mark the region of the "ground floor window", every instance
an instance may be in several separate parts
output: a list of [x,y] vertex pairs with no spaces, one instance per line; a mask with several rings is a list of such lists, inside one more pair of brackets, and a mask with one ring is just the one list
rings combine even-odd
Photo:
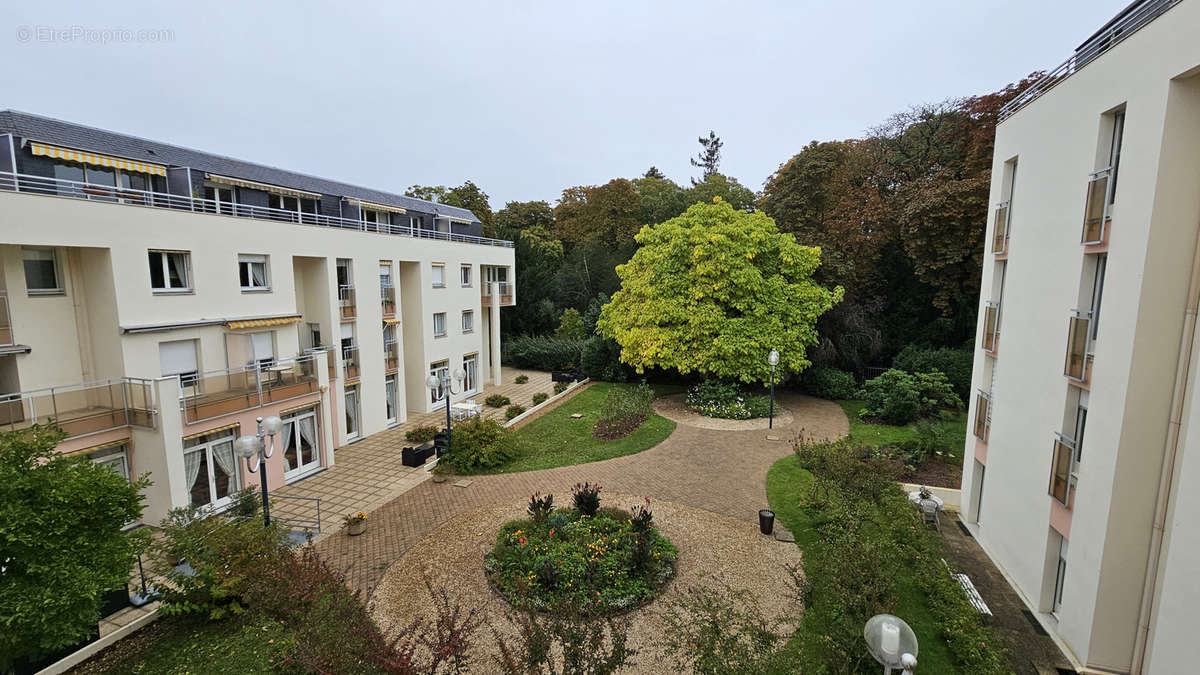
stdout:
[[398,406],[397,395],[398,391],[397,384],[397,378],[394,374],[385,378],[385,395],[387,419],[387,424],[394,424],[397,420],[397,414]]
[[87,458],[94,463],[108,468],[129,481],[130,475],[128,456],[128,443],[122,443],[115,446],[96,450],[87,454]]
[[1053,610],[1056,614],[1061,609],[1063,598],[1063,593],[1066,569],[1066,563],[1068,544],[1068,540],[1064,537],[1059,536],[1059,550],[1056,571],[1053,606]]
[[347,439],[357,438],[361,432],[360,427],[358,385],[346,387],[345,392],[345,413],[346,435]]
[[441,400],[444,395],[444,385],[448,379],[449,367],[448,361],[444,360],[435,362],[430,365],[430,374],[438,378],[439,385],[434,389],[431,389],[431,402],[436,403]]
[[282,416],[283,425],[281,429],[280,444],[283,450],[283,457],[285,472],[295,474],[320,466],[320,446],[317,435],[316,409],[313,407]]
[[237,460],[233,450],[233,443],[237,429],[226,429],[184,440],[184,459],[185,481],[192,506],[219,508],[225,506],[239,487]]
[[471,354],[463,357],[463,370],[465,374],[463,383],[464,393],[468,393],[477,391],[478,382],[477,377],[477,370],[478,354]]

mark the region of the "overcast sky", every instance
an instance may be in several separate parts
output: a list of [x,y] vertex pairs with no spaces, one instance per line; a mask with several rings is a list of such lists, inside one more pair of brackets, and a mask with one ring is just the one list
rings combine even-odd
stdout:
[[[767,176],[809,141],[853,137],[907,105],[993,91],[1033,71],[1055,66],[1129,0],[935,0],[832,2],[615,1],[479,2],[143,2],[128,0],[117,3],[21,2],[4,8],[10,25],[0,37],[0,105],[399,193],[412,183],[455,185],[471,178],[488,193],[496,210],[509,200],[556,199],[564,187],[639,175],[652,164],[680,183],[693,174],[687,159],[698,151],[697,137],[713,128],[725,142],[721,169],[757,191]],[[112,28],[156,32],[152,35],[99,33]]]

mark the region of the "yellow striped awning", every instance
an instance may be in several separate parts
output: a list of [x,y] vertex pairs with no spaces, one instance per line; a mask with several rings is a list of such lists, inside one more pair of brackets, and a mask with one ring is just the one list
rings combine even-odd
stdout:
[[286,409],[280,411],[279,415],[284,415],[307,409],[314,408],[319,405],[319,401],[314,401]]
[[126,437],[117,440],[111,441],[96,445],[62,454],[68,456],[87,454],[123,445],[130,444],[130,438]]
[[400,319],[392,317],[383,317],[383,323],[387,325],[396,325],[400,323]]
[[302,318],[298,315],[293,316],[242,320],[231,320],[226,323],[227,328],[234,330],[238,330],[251,328],[270,327],[299,323]]
[[40,142],[30,141],[30,147],[33,154],[83,163],[163,176],[166,176],[166,167],[158,164],[122,158],[56,146]]
[[407,210],[401,207],[383,204],[355,198],[347,198],[347,201],[353,204],[356,204],[365,209],[403,214],[407,213]]
[[227,430],[240,428],[240,423],[234,423],[209,429],[196,433],[184,436],[181,440],[186,441]]
[[258,190],[280,195],[308,199],[317,199],[321,197],[320,193],[315,193],[243,179],[213,174],[206,174],[206,178],[212,182],[222,184]]

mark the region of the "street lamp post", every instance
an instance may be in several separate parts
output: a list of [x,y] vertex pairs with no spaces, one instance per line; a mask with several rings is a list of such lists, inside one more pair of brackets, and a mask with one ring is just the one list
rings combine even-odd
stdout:
[[[437,397],[437,393],[440,388],[443,394],[435,400],[444,400],[446,412],[446,441],[448,450],[451,438],[451,422],[450,399],[451,395],[462,393],[461,388],[458,392],[453,389],[448,368],[442,376],[432,374],[427,377],[426,383],[433,395]],[[462,368],[456,368],[453,374],[454,380],[461,384],[466,375]]]
[[[266,468],[262,463],[273,455],[275,447],[275,437],[280,431],[282,427],[282,419],[277,416],[257,417],[257,435],[244,435],[235,440],[234,444],[236,453],[246,461],[247,469],[252,473],[258,472],[260,476],[261,495],[264,521],[264,526],[269,526],[270,522],[269,504]],[[269,443],[264,442],[264,436],[270,436]],[[257,458],[255,462],[251,465],[251,458]]]
[[773,349],[769,352],[768,361],[771,368],[770,397],[769,424],[769,429],[773,429],[774,395],[774,386],[776,366],[779,364],[779,354],[777,350]]

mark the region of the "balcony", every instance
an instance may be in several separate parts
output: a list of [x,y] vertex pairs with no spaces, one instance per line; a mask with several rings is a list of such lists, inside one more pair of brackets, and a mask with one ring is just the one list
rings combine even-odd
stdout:
[[434,239],[455,242],[512,248],[514,242],[484,237],[414,228],[407,225],[369,224],[358,220],[298,211],[216,201],[197,197],[90,184],[81,182],[0,171],[0,190],[127,205],[252,219],[291,222],[299,225],[337,228],[413,238]]
[[11,346],[15,344],[15,340],[11,324],[9,305],[6,291],[0,289],[0,346]]
[[399,364],[399,346],[396,340],[385,342],[384,348],[385,366],[385,370],[389,372],[394,372],[398,370]]
[[973,431],[975,436],[982,441],[987,442],[990,428],[990,395],[982,391],[977,391],[976,408]]
[[356,319],[356,311],[355,288],[351,285],[341,285],[338,289],[338,295],[340,311],[340,318],[344,321]]
[[314,355],[310,353],[291,359],[265,361],[255,365],[201,373],[183,381],[180,405],[186,422],[193,423],[300,397],[318,391],[318,382]]
[[1064,375],[1070,379],[1082,383],[1087,383],[1090,375],[1089,352],[1090,345],[1089,340],[1091,315],[1090,311],[1074,310],[1073,315],[1069,321],[1068,340],[1064,371]]
[[343,366],[346,380],[351,380],[358,379],[360,375],[360,370],[359,351],[357,346],[344,346],[342,349]]
[[985,306],[985,310],[983,326],[982,344],[985,352],[995,354],[998,348],[999,330],[998,319],[1000,307],[1000,303],[988,301]]
[[395,289],[393,286],[383,286],[381,289],[381,303],[382,313],[384,317],[390,317],[394,316],[396,312]]
[[1075,444],[1074,440],[1056,433],[1053,449],[1049,494],[1062,505],[1070,508],[1073,504],[1073,495],[1075,483],[1075,477],[1074,472]]
[[1009,202],[1005,201],[998,205],[995,210],[993,239],[991,252],[995,255],[1002,258],[1007,257],[1008,250],[1009,230],[1009,221],[1008,217],[1009,209]]
[[153,389],[149,380],[126,378],[118,378],[98,382],[78,384],[0,395],[0,428],[11,431],[26,428],[34,424],[57,424],[71,438],[93,434],[121,427],[134,426],[153,428],[155,412]]
[[511,306],[515,305],[512,294],[513,290],[513,285],[508,282],[485,282],[481,286],[481,300],[484,307],[490,306],[492,301],[492,287],[496,286],[496,291],[500,297],[500,304],[503,306]]
[[1092,174],[1088,184],[1081,243],[1089,246],[1101,244],[1105,242],[1110,219],[1109,209],[1110,197],[1109,190],[1111,169],[1107,168]]

